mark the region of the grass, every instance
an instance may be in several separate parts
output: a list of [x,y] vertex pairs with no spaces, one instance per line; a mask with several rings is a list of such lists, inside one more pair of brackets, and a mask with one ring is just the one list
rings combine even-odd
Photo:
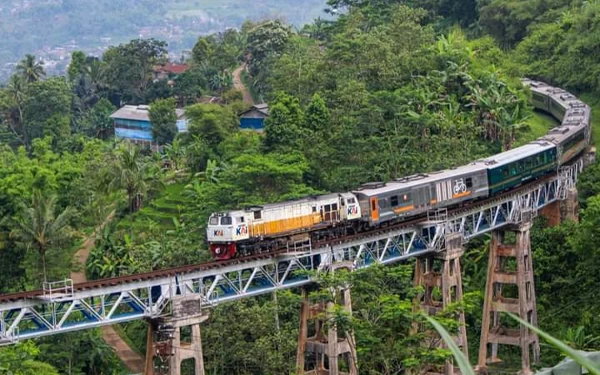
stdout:
[[188,203],[188,198],[183,195],[185,183],[176,183],[167,186],[160,196],[147,203],[140,211],[132,215],[129,215],[119,222],[118,228],[122,229],[133,230],[137,232],[143,232],[154,225],[164,229],[174,229],[173,219],[180,217]]

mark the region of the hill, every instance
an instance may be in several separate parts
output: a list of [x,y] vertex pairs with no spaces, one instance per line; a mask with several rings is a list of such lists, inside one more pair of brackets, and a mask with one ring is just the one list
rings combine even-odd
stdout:
[[62,71],[72,50],[82,50],[89,54],[100,55],[107,46],[140,37],[147,38],[152,37],[169,42],[169,50],[178,54],[184,49],[191,48],[200,34],[218,32],[230,27],[239,27],[246,19],[255,20],[278,17],[296,25],[303,25],[322,14],[327,0],[259,0],[251,2],[239,0],[138,0],[134,2],[123,0],[9,0],[0,6],[0,81],[7,77],[14,68],[14,64],[28,52],[45,59],[47,72]]

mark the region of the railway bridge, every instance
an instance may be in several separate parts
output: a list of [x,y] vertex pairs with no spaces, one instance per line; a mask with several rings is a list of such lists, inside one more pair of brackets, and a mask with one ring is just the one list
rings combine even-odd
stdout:
[[[7,345],[26,339],[142,319],[150,320],[146,360],[146,374],[164,372],[179,374],[181,360],[194,357],[197,375],[204,374],[200,325],[207,317],[210,308],[219,304],[290,288],[302,288],[314,282],[307,271],[330,272],[340,268],[359,270],[378,264],[389,264],[416,257],[414,283],[423,287],[420,303],[425,311],[434,314],[448,304],[462,299],[462,286],[460,264],[464,244],[473,238],[491,232],[491,241],[478,365],[483,371],[489,362],[497,360],[498,345],[515,345],[521,347],[523,372],[529,374],[531,359],[536,362],[540,354],[537,335],[522,327],[519,331],[501,327],[500,312],[511,312],[537,326],[537,321],[531,252],[529,237],[532,220],[538,215],[546,215],[554,225],[564,218],[576,219],[577,201],[576,183],[581,170],[594,159],[585,152],[555,173],[489,199],[464,207],[430,212],[425,216],[385,228],[322,243],[292,243],[277,252],[88,282],[73,285],[69,280],[58,283],[45,283],[41,290],[9,294],[0,296],[0,345]],[[350,374],[357,374],[356,354],[352,336],[339,335],[334,328],[327,328],[321,320],[331,306],[310,305],[303,288],[297,363],[299,373],[322,374],[338,374],[338,356],[346,357]],[[464,315],[460,314],[460,328],[456,333],[457,343],[467,352],[467,342]],[[519,298],[508,298],[502,295],[503,285],[516,285]],[[305,353],[313,353],[317,356],[316,368],[305,371]],[[182,342],[180,328],[192,326],[192,342]],[[351,309],[350,290],[340,290],[345,308]],[[316,320],[316,336],[308,337],[308,325],[311,320]],[[434,300],[433,291],[436,287],[442,291],[441,301]],[[516,269],[507,269],[507,259],[515,259]],[[448,374],[454,370],[449,362],[443,371]],[[442,265],[439,270],[431,267],[434,262]],[[156,367],[156,363],[163,363],[164,367]]]

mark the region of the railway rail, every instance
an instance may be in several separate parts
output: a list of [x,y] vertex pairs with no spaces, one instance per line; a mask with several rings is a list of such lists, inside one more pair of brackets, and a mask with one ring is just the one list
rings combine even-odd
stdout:
[[[465,242],[475,237],[510,224],[516,224],[534,217],[541,208],[566,197],[569,189],[575,186],[580,172],[590,160],[585,154],[580,154],[556,172],[497,195],[459,207],[428,212],[400,223],[362,233],[314,243],[307,242],[293,243],[276,251],[237,258],[204,263],[86,282],[73,285],[67,282],[63,285],[47,284],[43,289],[0,295],[0,345],[10,344],[19,340],[84,329],[139,319],[159,317],[170,314],[174,301],[182,297],[194,297],[200,302],[200,306],[208,308],[221,303],[312,283],[311,272],[324,271],[336,265],[342,265],[355,269],[367,268],[377,264],[388,264],[429,252],[442,250],[449,236]],[[562,91],[553,91],[544,86],[538,90],[545,90],[552,95],[563,95]],[[561,96],[561,100],[574,100],[570,96]],[[539,105],[548,105],[547,101]]]

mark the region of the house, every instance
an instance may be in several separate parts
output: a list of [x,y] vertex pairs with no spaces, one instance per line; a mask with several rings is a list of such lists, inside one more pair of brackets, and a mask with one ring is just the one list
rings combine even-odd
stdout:
[[171,75],[177,75],[186,72],[189,68],[187,64],[180,64],[168,62],[166,64],[153,67],[153,78],[154,82],[168,78]]
[[247,130],[264,131],[264,121],[267,116],[268,118],[268,104],[263,103],[261,104],[253,105],[250,109],[240,114],[240,129]]
[[[151,145],[153,141],[152,132],[152,126],[149,114],[149,106],[145,105],[125,105],[110,116],[114,121],[114,129],[116,138],[126,139],[134,143]],[[176,124],[179,133],[187,132],[187,127],[188,121],[185,115],[184,109],[176,109],[178,119]]]

